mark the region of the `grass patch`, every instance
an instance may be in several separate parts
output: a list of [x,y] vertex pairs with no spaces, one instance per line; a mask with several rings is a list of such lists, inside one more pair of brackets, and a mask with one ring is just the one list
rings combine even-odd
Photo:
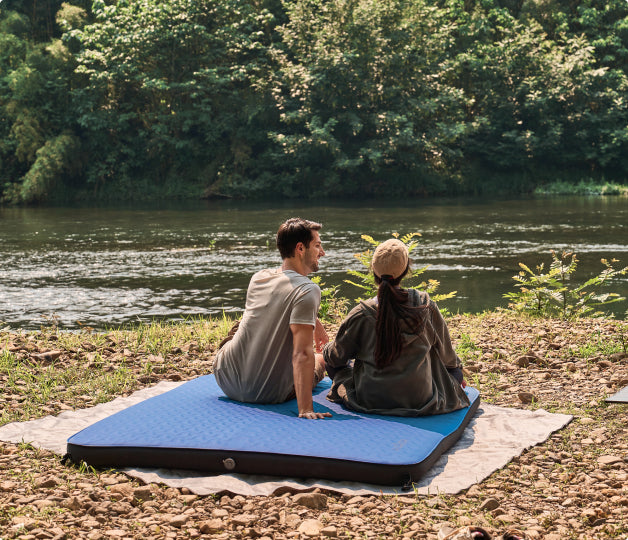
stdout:
[[[0,425],[15,421],[23,421],[55,413],[67,408],[82,408],[106,402],[160,379],[180,380],[211,372],[211,357],[221,339],[227,334],[233,323],[231,318],[224,316],[216,319],[193,318],[181,323],[162,322],[142,323],[98,333],[87,331],[77,333],[61,332],[55,327],[48,327],[32,333],[0,333],[0,381],[3,389]],[[53,350],[57,352],[53,360],[45,359],[45,353]]]
[[535,195],[551,196],[562,195],[598,196],[609,195],[617,195],[628,196],[628,185],[624,185],[610,182],[598,182],[591,180],[582,180],[577,183],[571,183],[563,181],[552,182],[542,186],[537,187],[534,191]]

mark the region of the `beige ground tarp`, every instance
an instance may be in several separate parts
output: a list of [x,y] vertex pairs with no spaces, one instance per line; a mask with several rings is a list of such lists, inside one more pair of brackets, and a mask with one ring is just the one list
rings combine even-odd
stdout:
[[[415,485],[414,492],[420,494],[455,494],[486,478],[528,448],[544,441],[554,432],[568,424],[573,417],[567,415],[550,413],[543,410],[530,411],[481,404],[478,411],[467,427],[459,441],[446,452],[422,480]],[[311,479],[307,480],[262,476],[229,474],[211,475],[189,471],[157,469],[121,469],[127,474],[148,483],[152,482],[161,483],[174,487],[188,487],[193,493],[204,495],[225,492],[244,495],[266,495],[310,490],[316,488],[357,495],[402,493],[399,486],[389,487],[355,483]],[[60,414],[26,422],[8,424],[0,428],[0,440],[13,443],[26,442],[62,455],[66,453],[66,441],[70,436],[97,421],[143,400],[172,389],[182,383],[162,382],[155,386],[138,391],[128,397],[120,398],[91,408],[64,412]]]

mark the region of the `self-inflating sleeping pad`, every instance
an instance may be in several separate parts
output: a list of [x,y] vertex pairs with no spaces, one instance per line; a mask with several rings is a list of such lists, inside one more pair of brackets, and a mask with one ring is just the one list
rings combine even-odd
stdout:
[[218,473],[240,473],[353,481],[402,486],[418,480],[460,436],[480,403],[478,390],[469,387],[465,390],[471,402],[469,407],[451,413],[426,417],[400,417],[355,413],[325,399],[332,382],[325,378],[314,390],[314,407],[317,412],[331,412],[333,417],[318,420],[298,419],[296,400],[274,405],[261,405],[236,402],[226,398],[210,374],[184,383],[172,390],[148,399],[93,424],[68,439],[68,455],[76,463],[83,461],[92,466],[177,468]]

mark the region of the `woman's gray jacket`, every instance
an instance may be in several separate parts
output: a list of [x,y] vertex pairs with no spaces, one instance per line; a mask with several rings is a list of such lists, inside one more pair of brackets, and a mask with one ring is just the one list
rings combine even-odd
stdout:
[[[420,416],[446,413],[469,406],[469,400],[460,385],[450,374],[447,369],[460,368],[461,362],[453,348],[447,326],[438,308],[426,293],[409,288],[409,305],[424,306],[426,319],[422,329],[410,328],[405,321],[401,322],[403,345],[401,354],[389,365],[380,369],[376,368],[374,356],[376,335],[375,326],[377,311],[377,299],[373,298],[357,305],[348,315],[339,328],[335,341],[326,345],[323,353],[328,372],[333,378],[333,385],[327,399],[344,404],[348,408],[361,412],[401,416]],[[352,359],[353,367],[349,366]]]

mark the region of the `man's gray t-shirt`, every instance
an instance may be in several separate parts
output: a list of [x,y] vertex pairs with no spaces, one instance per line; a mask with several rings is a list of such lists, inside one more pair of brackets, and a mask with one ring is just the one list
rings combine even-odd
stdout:
[[306,277],[292,270],[268,269],[257,273],[252,277],[247,293],[245,312],[235,335],[217,354],[214,370],[217,383],[228,397],[242,402],[263,403],[279,403],[286,400],[294,388],[292,364],[293,344],[290,324],[306,324],[315,326],[321,297],[320,288]]

